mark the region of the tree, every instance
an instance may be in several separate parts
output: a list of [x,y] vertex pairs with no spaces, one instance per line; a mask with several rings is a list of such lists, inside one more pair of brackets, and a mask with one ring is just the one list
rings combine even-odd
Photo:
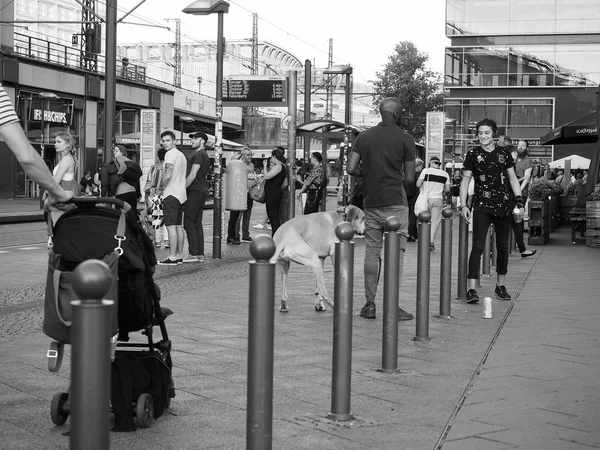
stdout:
[[427,54],[419,51],[412,42],[404,41],[396,45],[393,54],[388,57],[388,61],[382,72],[376,72],[378,80],[373,81],[375,89],[374,107],[378,107],[383,98],[394,97],[400,100],[405,111],[402,123],[403,128],[418,141],[422,141],[425,135],[426,127],[426,112],[442,110],[443,103],[442,76],[437,72],[427,69],[425,65],[429,58]]

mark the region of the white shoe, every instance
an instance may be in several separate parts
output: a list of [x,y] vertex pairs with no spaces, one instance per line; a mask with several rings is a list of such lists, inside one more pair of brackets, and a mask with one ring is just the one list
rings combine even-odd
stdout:
[[195,263],[199,262],[199,260],[198,256],[190,255],[186,256],[188,257],[183,258],[183,262],[186,263]]
[[254,225],[253,228],[258,229],[263,229],[264,227],[264,225],[259,223],[259,224]]

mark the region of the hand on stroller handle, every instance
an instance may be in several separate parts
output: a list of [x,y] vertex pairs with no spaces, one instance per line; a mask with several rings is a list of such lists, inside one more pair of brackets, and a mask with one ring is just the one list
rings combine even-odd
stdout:
[[69,202],[64,204],[72,203],[75,205],[88,205],[107,204],[111,204],[116,206],[117,208],[125,210],[127,213],[132,207],[127,203],[119,199],[112,197],[96,197],[82,196],[80,197],[73,197]]

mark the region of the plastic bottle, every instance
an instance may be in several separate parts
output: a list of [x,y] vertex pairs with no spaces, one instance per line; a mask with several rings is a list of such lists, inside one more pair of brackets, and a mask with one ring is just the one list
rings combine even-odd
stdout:
[[513,216],[514,220],[516,223],[520,223],[522,221],[523,217],[522,213],[522,209],[517,206],[515,206],[515,207],[513,210]]

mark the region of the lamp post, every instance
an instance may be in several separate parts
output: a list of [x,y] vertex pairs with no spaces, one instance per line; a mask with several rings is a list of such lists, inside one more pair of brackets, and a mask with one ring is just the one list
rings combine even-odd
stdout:
[[346,79],[345,88],[345,126],[344,147],[344,151],[340,153],[340,157],[342,176],[342,205],[345,206],[348,200],[348,176],[346,172],[346,166],[349,153],[350,140],[349,137],[349,127],[351,124],[352,119],[351,112],[351,78],[353,71],[352,65],[336,65],[327,69],[322,73],[335,75],[336,74],[345,75]]
[[[45,154],[45,116],[45,112],[46,98],[48,101],[48,105],[50,104],[50,100],[54,100],[59,99],[59,96],[54,93],[50,92],[41,92],[37,95],[42,99],[41,114],[40,120],[41,124],[41,140],[40,155],[44,160]],[[40,209],[43,209],[43,190],[44,189],[40,188],[39,196],[40,202]]]
[[180,123],[181,141],[180,139],[181,146],[183,149],[184,141],[184,122],[189,123],[194,122],[195,118],[188,116],[180,116]]
[[222,118],[223,108],[222,95],[223,73],[223,25],[224,13],[228,13],[229,3],[223,0],[197,0],[183,9],[183,13],[194,15],[209,15],[217,12],[218,19],[217,56],[216,85],[215,129],[214,162],[214,196],[213,219],[213,259],[221,259],[222,223],[222,169],[221,165],[222,151]]

